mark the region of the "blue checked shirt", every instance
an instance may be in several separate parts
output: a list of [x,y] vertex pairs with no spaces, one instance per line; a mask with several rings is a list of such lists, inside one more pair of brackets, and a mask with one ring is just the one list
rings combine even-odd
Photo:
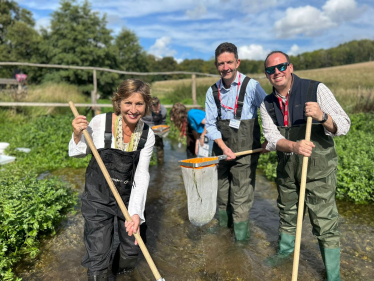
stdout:
[[[257,81],[252,78],[247,85],[241,118],[241,120],[248,120],[257,117],[257,111],[266,96],[265,92]],[[206,94],[205,110],[206,112],[206,123],[207,137],[212,140],[223,138],[221,134],[217,129],[216,123],[218,114],[211,87],[210,87]],[[223,82],[221,82],[220,93],[221,91],[221,119],[234,119],[234,109],[223,108],[222,104],[228,107],[235,108],[236,96],[239,95],[238,86],[239,72],[237,72],[236,78],[228,90],[224,88]],[[240,77],[242,86],[245,75],[241,74]],[[216,82],[217,87],[218,89],[220,80]]]

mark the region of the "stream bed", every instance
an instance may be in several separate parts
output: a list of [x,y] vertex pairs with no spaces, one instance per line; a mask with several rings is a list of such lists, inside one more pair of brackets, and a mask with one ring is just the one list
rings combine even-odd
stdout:
[[[277,192],[275,183],[268,181],[258,170],[256,181],[255,201],[250,213],[250,221],[251,239],[245,242],[235,242],[233,230],[218,226],[217,216],[207,225],[200,227],[193,226],[188,219],[186,195],[178,161],[187,157],[184,148],[179,148],[177,142],[165,140],[165,161],[163,165],[149,167],[151,176],[146,205],[147,235],[147,247],[161,275],[166,281],[181,280],[291,280],[292,272],[292,258],[280,267],[272,268],[264,264],[264,259],[276,253],[278,234],[278,210],[276,204]],[[78,205],[75,214],[69,214],[67,219],[63,221],[56,235],[42,242],[40,255],[33,261],[24,260],[16,269],[16,274],[24,280],[87,280],[85,268],[80,265],[85,249],[83,242],[83,220]],[[340,215],[341,247],[341,276],[343,280],[374,280],[374,269],[373,265],[374,255],[374,204],[366,205],[356,205],[350,202],[338,201],[338,207]],[[306,214],[303,226],[298,280],[325,280],[325,272],[317,241],[313,236],[308,216]],[[117,280],[156,280],[144,258],[141,254],[137,266],[133,272],[118,276]],[[65,168],[52,172],[71,183],[81,194],[83,190],[85,169],[77,169]]]

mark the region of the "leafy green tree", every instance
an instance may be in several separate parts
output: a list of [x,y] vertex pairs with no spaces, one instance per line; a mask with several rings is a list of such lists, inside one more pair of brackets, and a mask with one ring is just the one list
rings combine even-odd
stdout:
[[126,71],[142,72],[146,72],[148,71],[146,54],[140,44],[136,34],[129,30],[124,28],[123,27],[121,31],[118,35],[115,40],[115,46],[117,50],[119,69]]
[[[116,49],[112,42],[111,30],[106,27],[107,22],[105,16],[100,18],[97,12],[92,12],[91,7],[88,1],[83,2],[81,5],[75,1],[61,0],[59,9],[53,12],[50,28],[50,31],[43,30],[43,42],[41,45],[41,53],[40,60],[45,63],[50,64],[103,67],[106,68],[119,69],[118,59],[116,55]],[[45,70],[43,81],[66,82],[78,85],[84,92],[88,93],[93,90],[93,75],[91,71],[69,69],[63,70],[49,70]],[[98,89],[103,96],[111,95],[118,82],[118,74],[98,71],[97,76]]]
[[[34,29],[34,21],[31,12],[25,9],[19,7],[19,5],[14,1],[0,0],[0,56],[2,61],[31,61],[32,57],[37,51],[38,45],[40,41],[40,36]],[[21,67],[8,66],[0,68],[0,77],[11,77],[16,68],[22,70],[26,69]]]

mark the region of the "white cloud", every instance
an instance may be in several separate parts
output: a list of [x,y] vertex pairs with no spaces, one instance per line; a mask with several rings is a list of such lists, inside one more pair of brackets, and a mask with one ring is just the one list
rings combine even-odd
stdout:
[[295,56],[301,53],[302,51],[300,47],[298,45],[294,44],[295,45],[292,45],[290,49],[287,53],[289,56]]
[[45,29],[49,30],[50,26],[50,22],[51,18],[49,17],[41,17],[43,18],[39,18],[35,23],[35,29],[38,30],[43,27]]
[[176,53],[176,51],[169,48],[168,46],[171,42],[171,38],[169,37],[164,36],[156,40],[155,44],[151,46],[148,52],[158,58],[161,58],[165,56],[174,56]]
[[200,19],[203,15],[207,14],[207,10],[205,6],[201,4],[200,4],[193,10],[187,10],[186,12],[186,16],[192,19]]
[[312,36],[323,30],[333,27],[337,27],[339,23],[351,20],[358,17],[357,16],[361,13],[362,9],[358,9],[355,0],[328,0],[322,8],[322,11],[316,8],[308,5],[303,7],[293,8],[288,8],[286,11],[286,16],[275,23],[274,27],[277,38],[287,38],[302,34],[308,36]]
[[328,0],[322,8],[324,13],[325,14],[332,20],[339,23],[340,22],[347,21],[355,18],[361,13],[361,9],[358,9],[355,0]]
[[257,13],[261,11],[277,5],[277,0],[261,0],[263,1],[255,0],[248,0],[242,2],[242,10],[246,13],[256,14]]
[[268,53],[270,53],[270,50],[265,50],[262,45],[252,44],[248,46],[242,46],[238,48],[238,54],[240,59],[244,59],[259,60],[265,59]]

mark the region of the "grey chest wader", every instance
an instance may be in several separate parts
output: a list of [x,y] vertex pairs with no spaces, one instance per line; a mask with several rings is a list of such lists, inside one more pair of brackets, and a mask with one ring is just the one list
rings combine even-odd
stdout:
[[[315,146],[308,160],[308,166],[305,198],[305,202],[313,229],[313,233],[317,238],[321,249],[321,253],[324,260],[329,280],[340,280],[339,272],[340,262],[340,234],[338,230],[338,212],[335,201],[336,179],[337,167],[338,159],[334,144],[333,138],[325,134],[323,125],[316,121],[313,121],[311,133],[311,140]],[[303,156],[290,153],[284,153],[277,150],[278,162],[277,170],[278,206],[280,213],[280,223],[279,230],[280,236],[278,256],[287,256],[293,252],[297,221],[297,210],[302,168]],[[305,139],[306,124],[293,125],[289,127],[280,126],[274,112],[274,104],[270,104],[268,111],[281,134],[288,140],[296,142]],[[308,101],[316,101],[316,92],[315,81],[310,81],[306,99]],[[329,266],[325,261],[325,255],[328,262],[333,266]]]
[[[124,225],[125,219],[101,171],[95,158],[93,156],[86,170],[85,181],[85,189],[82,199],[82,214],[85,220],[84,231],[84,241],[86,248],[86,254],[82,261],[82,265],[88,268],[88,276],[101,276],[111,269],[116,273],[134,267],[138,256],[139,247],[134,244],[135,240],[134,236],[128,236]],[[105,148],[97,149],[123,201],[127,208],[129,203],[135,173],[139,160],[140,151],[144,146],[147,139],[149,127],[145,124],[137,150],[132,152],[127,152],[111,148],[112,138],[112,113],[106,113],[106,124],[104,141],[105,143]]]
[[[230,226],[234,222],[234,231],[237,240],[244,240],[249,237],[248,224],[249,212],[253,204],[255,184],[255,173],[259,158],[259,154],[255,154],[238,157],[232,161],[221,161],[218,167],[218,200],[220,226]],[[217,129],[221,132],[224,143],[234,152],[256,149],[261,147],[260,136],[260,128],[257,117],[253,119],[245,120],[241,120],[239,130],[229,126],[230,120],[221,120],[221,105],[216,83],[212,87],[214,97],[218,112],[217,123]],[[246,90],[250,78],[245,77],[241,86],[238,100],[237,111],[234,119],[240,120],[243,107],[243,103]],[[213,155],[223,155],[222,151],[216,143],[213,144]]]

